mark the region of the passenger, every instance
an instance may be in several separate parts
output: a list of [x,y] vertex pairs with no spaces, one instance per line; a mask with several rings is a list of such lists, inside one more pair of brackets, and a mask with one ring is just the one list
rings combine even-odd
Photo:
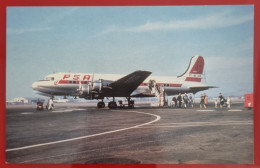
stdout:
[[207,108],[208,98],[209,97],[205,94],[207,93],[204,93],[204,108]]
[[231,108],[231,98],[229,97],[227,97],[227,107],[230,108]]
[[200,108],[205,108],[205,96],[206,95],[202,94],[201,95]]
[[218,104],[218,100],[216,98],[215,103],[215,108],[217,108]]
[[222,108],[225,102],[225,100],[222,94],[223,93],[219,93],[220,107],[221,108]]
[[189,99],[189,103],[190,107],[194,108],[193,107],[193,98],[191,93],[190,92]]
[[187,108],[188,104],[188,97],[186,93],[185,93],[183,97],[184,105],[185,108]]
[[172,103],[174,107],[177,107],[177,100],[175,95],[172,99]]
[[179,104],[179,108],[181,108],[182,103],[182,99],[181,94],[180,92],[177,98],[177,100]]

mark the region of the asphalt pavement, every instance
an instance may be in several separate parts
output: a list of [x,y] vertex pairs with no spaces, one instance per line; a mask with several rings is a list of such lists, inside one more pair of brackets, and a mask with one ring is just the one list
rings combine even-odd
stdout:
[[201,109],[197,106],[193,108],[173,108],[137,107],[133,109],[119,109],[111,110],[107,108],[99,109],[82,104],[56,104],[54,111],[37,111],[35,105],[15,105],[7,106],[6,113],[6,162],[11,163],[66,163],[95,164],[252,164],[254,160],[253,115],[253,110],[244,109],[242,104],[236,104],[230,109],[226,108],[216,109],[212,106],[206,109]]

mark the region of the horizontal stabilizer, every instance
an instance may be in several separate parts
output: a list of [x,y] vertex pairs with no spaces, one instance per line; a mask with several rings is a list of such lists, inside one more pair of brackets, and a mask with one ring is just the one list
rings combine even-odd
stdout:
[[217,88],[219,87],[213,86],[194,86],[192,87],[188,87],[191,89],[201,88],[204,89]]
[[215,86],[195,86],[193,87],[189,87],[189,89],[191,89],[193,93],[196,93],[200,91],[207,90],[211,88],[219,88]]

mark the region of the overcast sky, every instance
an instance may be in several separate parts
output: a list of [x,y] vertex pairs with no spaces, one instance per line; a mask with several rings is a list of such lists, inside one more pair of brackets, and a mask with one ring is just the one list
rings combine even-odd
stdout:
[[156,7],[8,7],[7,12],[7,83],[6,96],[8,100],[18,97],[35,97],[31,84],[49,74],[55,72],[82,72],[127,74],[137,70],[145,70],[152,71],[152,75],[177,76],[183,73],[186,69],[192,56],[201,54],[205,60],[205,66],[206,80],[209,85],[220,87],[206,92],[211,96],[217,96],[220,91],[226,96],[239,95],[253,91],[253,35],[254,9],[252,5],[238,5],[236,6],[178,6]]

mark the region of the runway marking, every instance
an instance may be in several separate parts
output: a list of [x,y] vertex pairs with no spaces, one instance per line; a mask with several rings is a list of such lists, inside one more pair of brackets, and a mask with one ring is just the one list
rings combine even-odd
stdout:
[[65,112],[63,113],[69,112],[78,111],[87,110],[85,109],[61,109],[52,111],[54,113],[62,113]]
[[227,110],[230,111],[244,111],[241,109],[229,109],[231,110]]
[[59,111],[51,111],[54,113],[59,113],[68,112],[72,112],[74,110],[61,110]]
[[31,113],[33,112],[24,112],[20,114],[24,115],[33,114]]
[[[61,157],[66,156],[64,157],[75,155],[87,153],[96,151],[105,150],[110,150],[119,148],[129,146],[129,144],[125,144],[123,145],[119,145],[111,147],[105,147],[94,149],[87,150],[79,152],[75,152],[69,153],[64,154],[56,155],[45,157],[29,160],[23,161],[19,163],[29,163],[37,161],[49,159],[59,157]],[[156,142],[161,141],[159,140],[155,140],[151,141],[145,141],[135,143],[131,143],[131,145],[135,145],[147,143]],[[183,123],[165,123],[168,124],[179,124],[194,123],[199,123],[197,124],[204,123],[215,123],[213,122],[187,122]],[[253,122],[251,121],[224,121],[227,122],[233,123],[242,122]],[[164,124],[150,124],[148,128],[151,126],[156,125],[166,125]],[[220,121],[219,123],[221,123]],[[145,126],[144,128],[146,128]]]
[[214,123],[250,123],[248,122],[252,123],[254,121],[251,120],[247,120],[249,121],[226,121],[212,122],[189,122],[175,123],[169,123],[155,124],[150,124],[153,125],[170,125],[168,124],[172,125],[170,124],[178,125],[193,124],[200,124],[209,123],[207,124]]
[[[141,127],[156,122],[161,119],[161,117],[157,115],[149,113],[141,112],[137,111],[119,111],[121,112],[130,112],[144,114],[154,116],[156,117],[156,119],[149,122],[134,126],[126,128],[119,129],[117,130],[109,131],[101,133],[99,133],[91,135],[83,136],[75,138],[68,139],[64,140],[57,141],[45,143],[32,145],[16,148],[11,149],[7,149],[6,152],[21,150],[26,149],[37,147],[43,146],[56,144],[60,143],[73,141],[87,138],[92,137],[108,134],[109,134],[122,131],[129,130],[135,128]],[[112,110],[110,111],[115,111],[117,112],[120,110]]]
[[253,121],[226,121],[222,122],[191,122],[177,123],[173,123],[157,124],[152,124],[148,127],[143,127],[141,128],[146,128],[163,127],[190,127],[207,126],[211,126],[228,125],[252,125],[253,123]]
[[200,112],[204,112],[211,111],[209,112],[215,111],[217,110],[208,110],[204,109],[206,110],[195,110]]

